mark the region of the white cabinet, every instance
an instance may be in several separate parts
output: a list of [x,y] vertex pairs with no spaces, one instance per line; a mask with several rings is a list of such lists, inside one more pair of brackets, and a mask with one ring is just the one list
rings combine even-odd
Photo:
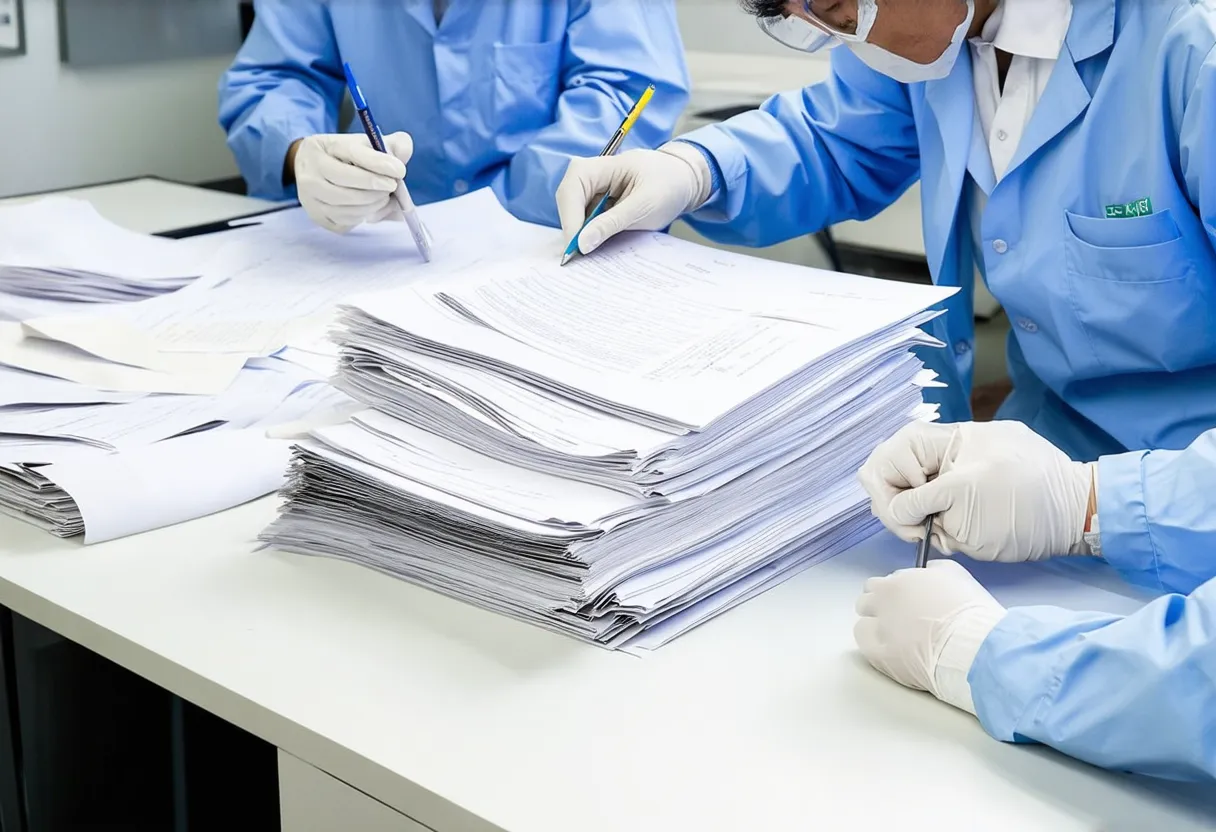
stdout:
[[281,822],[282,832],[431,832],[430,829],[360,791],[280,749],[278,759]]

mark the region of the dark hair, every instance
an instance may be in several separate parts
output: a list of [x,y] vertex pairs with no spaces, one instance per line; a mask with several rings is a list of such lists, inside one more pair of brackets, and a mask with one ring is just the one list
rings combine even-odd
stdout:
[[788,4],[786,0],[740,0],[740,4],[745,11],[759,18],[782,16],[785,12]]

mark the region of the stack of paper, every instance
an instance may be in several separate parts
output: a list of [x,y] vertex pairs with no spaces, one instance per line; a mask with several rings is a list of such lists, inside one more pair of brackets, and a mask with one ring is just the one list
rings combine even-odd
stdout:
[[130,232],[107,221],[87,202],[61,197],[52,198],[0,208],[0,292],[23,297],[80,302],[109,302],[138,300],[181,289],[201,274],[198,248],[173,241]]
[[[310,419],[348,406],[351,400],[304,368],[273,358],[252,360],[228,389],[218,396],[153,395],[136,397],[113,396],[57,380],[0,369],[0,385],[8,382],[32,401],[28,404],[7,404],[0,398],[0,512],[31,522],[61,537],[83,534],[89,544],[190,519],[270,493],[282,484],[288,457],[288,442],[267,437],[268,430]],[[59,399],[51,407],[37,399]]]
[[264,428],[237,430],[211,430],[136,448],[128,452],[72,460],[44,466],[0,462],[0,512],[36,525],[60,537],[85,536],[85,544],[104,541],[200,517],[268,494],[281,486],[289,454],[289,442],[268,439]]
[[286,504],[262,539],[285,550],[350,559],[486,607],[606,646],[650,650],[824,557],[840,552],[875,529],[854,473],[874,446],[912,419],[933,417],[919,395],[929,379],[908,348],[931,342],[917,326],[934,315],[924,310],[948,296],[948,291],[838,275],[717,252],[659,235],[635,235],[561,270],[546,253],[475,268],[346,305],[341,327],[339,386],[370,407],[347,424],[321,429],[295,450]]
[[[129,450],[173,437],[218,426],[244,428],[288,406],[294,408],[283,420],[294,420],[303,395],[314,387],[326,387],[305,369],[274,359],[262,359],[241,371],[234,382],[221,394],[213,396],[171,395],[149,395],[122,402],[44,406],[29,404],[0,407],[0,462],[47,463],[88,455],[80,452],[90,450],[113,452]],[[0,370],[0,379],[9,375]]]
[[[401,286],[424,274],[446,274],[553,233],[518,222],[503,211],[489,189],[421,209],[435,237],[436,263],[423,263],[403,226],[391,223],[364,226],[343,237],[320,231],[301,210],[275,213],[253,226],[187,242],[170,243],[113,229],[82,203],[60,199],[0,212],[0,264],[22,266],[0,274],[0,319],[0,357],[0,510],[64,536],[82,534],[89,543],[185,520],[276,490],[286,473],[288,441],[274,437],[305,431],[307,425],[338,421],[350,411],[350,399],[322,380],[333,373],[337,351],[325,336],[339,302],[359,292]],[[147,278],[166,288],[179,270],[162,269],[177,254],[184,263],[203,263],[203,276],[181,290],[135,303],[78,303],[16,296],[12,291],[59,289],[71,264],[73,300],[105,300],[94,279],[98,275]],[[53,274],[27,285],[32,264],[48,267]],[[469,226],[480,226],[475,246],[466,243]]]

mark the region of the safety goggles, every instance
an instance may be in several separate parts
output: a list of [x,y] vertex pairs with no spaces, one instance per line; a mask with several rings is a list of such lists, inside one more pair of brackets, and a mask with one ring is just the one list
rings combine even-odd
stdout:
[[877,7],[874,0],[844,0],[856,6],[856,25],[849,31],[842,30],[825,21],[812,11],[810,0],[805,0],[802,4],[805,16],[792,14],[759,18],[758,23],[762,31],[785,46],[801,51],[810,53],[833,48],[844,42],[864,42],[868,36],[877,14]]

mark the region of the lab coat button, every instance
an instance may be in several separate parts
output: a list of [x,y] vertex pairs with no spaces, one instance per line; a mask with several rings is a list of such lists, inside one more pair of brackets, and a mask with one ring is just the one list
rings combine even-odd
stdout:
[[453,190],[456,195],[464,195],[469,189],[469,184],[464,180],[456,180],[453,184]]
[[1017,325],[1024,331],[1028,333],[1033,334],[1038,331],[1037,325],[1034,321],[1024,317],[1022,317],[1017,319]]
[[998,141],[1005,142],[1008,138],[1008,132],[1002,129],[997,131],[996,138],[997,136]]
[[1006,241],[1002,239],[995,239],[992,244],[993,250],[998,254],[1005,254],[1008,250],[1008,245]]

